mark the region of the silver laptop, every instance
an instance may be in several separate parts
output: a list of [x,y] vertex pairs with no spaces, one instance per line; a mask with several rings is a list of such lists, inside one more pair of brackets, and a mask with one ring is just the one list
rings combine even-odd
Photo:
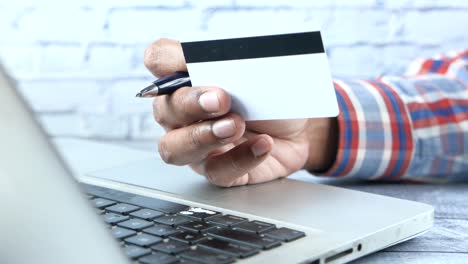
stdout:
[[[425,204],[290,179],[284,179],[263,184],[225,189],[212,186],[201,177],[191,173],[185,168],[166,165],[156,158],[92,173],[77,182],[46,137],[27,106],[16,91],[14,83],[8,78],[4,70],[0,69],[0,206],[0,263],[183,263],[298,263],[321,264],[345,263],[421,234],[433,226],[433,208]],[[136,175],[149,180],[151,189],[129,180]]]

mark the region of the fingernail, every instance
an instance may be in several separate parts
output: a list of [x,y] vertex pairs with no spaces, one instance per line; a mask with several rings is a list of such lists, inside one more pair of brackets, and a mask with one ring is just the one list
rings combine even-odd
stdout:
[[236,131],[236,127],[234,121],[231,119],[226,119],[215,122],[214,125],[213,123],[212,130],[214,135],[219,138],[228,138],[234,136],[234,135]]
[[251,150],[253,154],[256,158],[261,156],[268,152],[270,147],[269,148],[269,144],[265,139],[261,139],[251,146]]
[[199,99],[199,103],[205,112],[218,112],[220,107],[219,100],[217,94],[214,92],[206,92],[202,94]]

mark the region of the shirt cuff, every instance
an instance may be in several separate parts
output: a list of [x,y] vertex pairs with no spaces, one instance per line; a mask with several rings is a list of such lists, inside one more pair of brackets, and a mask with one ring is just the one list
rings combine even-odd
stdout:
[[321,175],[327,176],[372,179],[382,179],[397,180],[406,172],[411,161],[414,150],[411,121],[407,110],[402,100],[391,86],[378,81],[355,81],[349,82],[335,81],[334,85],[340,110],[338,117],[339,133],[339,144],[335,161],[331,168]]

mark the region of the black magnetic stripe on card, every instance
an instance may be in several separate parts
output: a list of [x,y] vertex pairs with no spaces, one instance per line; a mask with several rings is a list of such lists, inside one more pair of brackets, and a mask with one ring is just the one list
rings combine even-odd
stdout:
[[324,53],[324,49],[320,31],[296,33],[262,36],[239,38],[189,42],[183,42],[182,46],[186,62],[189,63],[194,63],[233,60],[274,57],[281,56],[298,55],[318,53]]

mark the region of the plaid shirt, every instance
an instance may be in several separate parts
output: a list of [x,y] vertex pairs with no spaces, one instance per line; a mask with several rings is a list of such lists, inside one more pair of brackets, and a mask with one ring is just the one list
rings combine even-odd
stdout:
[[376,80],[339,81],[334,83],[341,112],[338,117],[339,129],[339,145],[335,163],[324,175],[339,177],[354,177],[367,179],[402,180],[440,182],[462,180],[468,180],[468,50],[449,56],[441,56],[436,59],[419,60],[412,64],[409,71],[409,77],[383,77]]

